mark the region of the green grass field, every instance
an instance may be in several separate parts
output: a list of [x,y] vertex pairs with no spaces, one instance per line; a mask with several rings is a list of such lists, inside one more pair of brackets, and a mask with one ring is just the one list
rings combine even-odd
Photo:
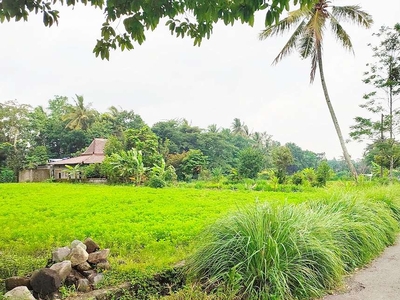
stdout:
[[348,197],[400,203],[400,187],[396,185],[389,187],[355,187],[351,184],[338,184],[329,188],[310,189],[305,192],[288,193],[276,192],[261,192],[246,190],[220,190],[185,188],[176,188],[154,189],[141,187],[71,184],[39,183],[41,184],[0,184],[0,280],[10,276],[23,275],[45,265],[54,248],[68,245],[72,240],[90,237],[103,248],[111,248],[111,261],[114,270],[113,274],[134,272],[145,273],[154,273],[171,266],[193,253],[201,232],[209,225],[231,212],[257,202],[288,203],[301,203],[308,200],[339,199],[344,192]]
[[1,277],[23,273],[49,259],[53,248],[67,245],[74,239],[84,239],[89,236],[103,248],[110,248],[113,260],[123,262],[114,267],[121,270],[130,269],[156,271],[184,259],[191,250],[193,242],[203,228],[220,217],[237,208],[256,201],[279,201],[300,202],[325,192],[320,190],[300,193],[272,193],[249,191],[207,190],[179,188],[154,189],[142,187],[44,183],[42,184],[0,184],[0,250],[4,259],[11,263],[10,270],[0,270]]

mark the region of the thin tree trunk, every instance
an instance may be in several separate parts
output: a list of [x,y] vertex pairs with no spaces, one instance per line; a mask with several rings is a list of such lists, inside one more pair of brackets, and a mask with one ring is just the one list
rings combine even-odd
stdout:
[[393,149],[394,145],[393,132],[393,100],[392,95],[393,91],[392,89],[392,85],[390,85],[389,88],[389,104],[390,124],[390,136],[391,148],[389,174],[389,179],[391,183],[393,180],[393,170],[394,164]]
[[[384,116],[385,115],[381,114],[381,125],[380,123],[381,129],[380,127],[381,131],[381,142],[385,141],[384,140],[384,132],[383,134],[384,128],[384,121],[383,123]],[[383,178],[383,173],[384,175],[383,168],[383,162],[381,162],[380,167],[380,177]]]
[[352,162],[345,143],[335,112],[331,102],[330,99],[324,76],[322,60],[321,45],[317,46],[317,55],[318,65],[320,73],[321,82],[323,89],[327,105],[338,136],[342,149],[345,160],[355,180],[357,183],[357,172]]

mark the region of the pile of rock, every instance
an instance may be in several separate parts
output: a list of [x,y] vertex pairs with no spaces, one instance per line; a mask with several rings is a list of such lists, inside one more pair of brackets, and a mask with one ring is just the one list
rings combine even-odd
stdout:
[[35,271],[30,276],[24,277],[11,277],[6,279],[5,282],[7,292],[4,296],[9,299],[30,300],[45,298],[54,299],[59,298],[59,289],[62,285],[69,286],[74,286],[77,291],[82,292],[88,292],[95,288],[98,283],[102,281],[103,277],[102,271],[111,268],[107,258],[109,254],[109,249],[100,250],[99,246],[91,239],[87,238],[84,242],[77,240],[73,241],[70,247],[64,247],[56,249],[52,254],[52,258],[46,267]]

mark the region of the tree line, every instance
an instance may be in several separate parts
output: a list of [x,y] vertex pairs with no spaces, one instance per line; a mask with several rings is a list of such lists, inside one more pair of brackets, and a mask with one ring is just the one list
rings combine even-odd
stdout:
[[276,171],[283,182],[285,176],[307,168],[315,169],[324,158],[324,154],[305,150],[293,143],[282,145],[266,132],[250,132],[247,125],[238,118],[234,119],[230,128],[220,128],[214,123],[205,128],[194,126],[184,119],[176,119],[158,122],[150,127],[140,116],[133,111],[112,106],[105,112],[100,112],[85,102],[83,96],[77,95],[71,100],[63,96],[56,96],[48,101],[47,107],[39,106],[35,107],[12,100],[0,104],[0,164],[2,181],[15,181],[19,170],[30,169],[47,163],[49,159],[73,157],[82,153],[94,138],[108,138],[105,150],[106,158],[102,166],[89,166],[86,172],[90,176],[106,176],[112,181],[118,182],[141,181],[155,174],[164,179],[168,178],[186,181],[196,179],[206,174],[210,176],[225,175],[241,178],[256,178],[261,171],[269,169]]

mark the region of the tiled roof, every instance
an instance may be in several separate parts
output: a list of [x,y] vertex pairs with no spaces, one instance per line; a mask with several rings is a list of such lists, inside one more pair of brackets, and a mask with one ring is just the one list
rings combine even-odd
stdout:
[[97,138],[92,141],[92,142],[88,147],[84,153],[81,155],[86,155],[99,154],[104,155],[104,150],[107,139],[101,139]]
[[107,139],[94,139],[83,154],[79,155],[81,156],[71,158],[50,163],[52,165],[68,165],[85,164],[89,164],[100,163],[105,159],[104,150],[105,145],[107,141]]

